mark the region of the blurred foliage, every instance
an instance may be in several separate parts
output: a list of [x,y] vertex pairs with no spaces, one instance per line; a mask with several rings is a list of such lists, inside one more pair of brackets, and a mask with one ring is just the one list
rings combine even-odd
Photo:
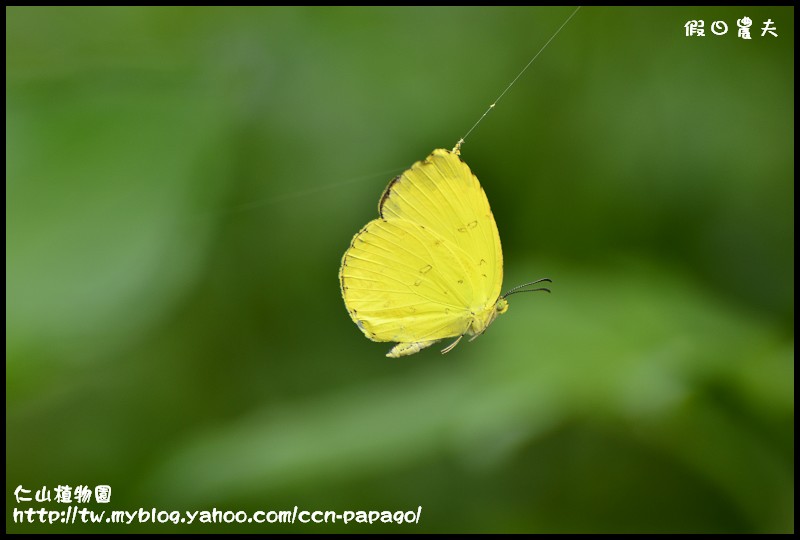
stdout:
[[[569,14],[572,8],[9,8],[7,12],[6,187],[7,529],[13,531],[167,531],[786,532],[793,531],[794,11],[791,7],[583,8],[468,139],[462,153],[488,192],[504,244],[506,287],[545,275],[554,279],[552,296],[519,296],[485,336],[442,357],[434,349],[398,361],[383,358],[390,345],[370,343],[352,323],[342,305],[337,278],[340,257],[357,230],[376,215],[377,200],[388,179],[437,147],[452,147]],[[419,525],[36,526],[12,524],[14,487],[111,484],[111,510],[310,509],[423,509]],[[706,20],[706,38],[686,38],[683,26],[690,18]],[[746,15],[754,21],[751,41],[737,39],[735,21]],[[724,37],[709,34],[712,20],[725,20],[732,29]],[[774,20],[779,37],[759,36],[765,19]]]

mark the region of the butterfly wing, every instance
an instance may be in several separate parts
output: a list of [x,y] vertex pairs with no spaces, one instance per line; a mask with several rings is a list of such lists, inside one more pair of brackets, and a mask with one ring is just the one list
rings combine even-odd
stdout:
[[457,155],[447,150],[437,148],[426,160],[416,163],[388,186],[379,204],[379,213],[384,220],[402,219],[411,221],[425,227],[458,247],[476,269],[479,279],[472,284],[475,292],[469,305],[473,309],[483,308],[489,302],[494,303],[498,298],[502,285],[503,272],[502,253],[498,230],[485,193],[477,178]]
[[[469,264],[462,254],[422,226],[406,220],[390,220],[376,219],[371,222],[354,237],[352,244],[343,257],[340,279],[344,299],[353,320],[369,338],[378,341],[417,342],[434,340],[463,333],[469,323],[470,314],[466,306],[472,294]],[[453,272],[460,277],[454,281],[447,279]]]
[[390,183],[379,202],[380,219],[373,220],[357,234],[343,257],[340,276],[343,298],[351,317],[367,337],[375,341],[397,341],[402,351],[393,355],[410,354],[443,338],[462,335],[469,329],[473,312],[495,302],[502,284],[502,257],[498,232],[485,195],[477,179],[459,158],[447,150],[436,150],[425,161],[417,163]]

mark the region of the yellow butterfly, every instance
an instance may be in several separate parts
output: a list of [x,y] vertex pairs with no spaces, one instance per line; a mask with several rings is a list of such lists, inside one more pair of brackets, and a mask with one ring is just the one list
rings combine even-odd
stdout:
[[386,356],[397,357],[413,354],[445,338],[458,337],[442,353],[451,351],[467,333],[473,336],[471,340],[482,334],[497,317],[508,310],[507,295],[533,290],[520,290],[529,285],[550,280],[546,278],[519,286],[500,296],[503,274],[502,252],[498,230],[486,196],[477,178],[459,157],[457,148],[452,151],[438,149],[391,181],[380,198],[378,209],[380,217],[370,222],[355,235],[342,260],[339,276],[343,299],[351,318],[370,340],[397,343]]

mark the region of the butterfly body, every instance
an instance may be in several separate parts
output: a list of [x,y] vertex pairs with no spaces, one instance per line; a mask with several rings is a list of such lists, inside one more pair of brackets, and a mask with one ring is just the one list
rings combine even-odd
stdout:
[[426,160],[417,163],[390,182],[379,201],[379,218],[368,223],[353,239],[343,258],[339,276],[344,301],[351,318],[368,338],[374,341],[393,341],[398,343],[386,356],[395,357],[413,354],[443,339],[483,333],[498,315],[505,312],[508,304],[500,295],[503,268],[499,233],[483,189],[466,164],[453,152],[437,148]]

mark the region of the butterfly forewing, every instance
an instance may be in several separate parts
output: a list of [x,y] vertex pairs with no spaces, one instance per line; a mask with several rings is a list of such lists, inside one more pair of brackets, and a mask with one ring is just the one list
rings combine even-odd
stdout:
[[470,300],[473,307],[482,307],[488,301],[494,302],[499,295],[502,284],[502,254],[498,231],[486,196],[478,180],[468,167],[458,156],[447,150],[437,149],[425,160],[417,163],[390,184],[381,200],[380,213],[384,219],[405,219],[421,225],[461,249],[471,262],[481,279],[475,285],[475,296]]

